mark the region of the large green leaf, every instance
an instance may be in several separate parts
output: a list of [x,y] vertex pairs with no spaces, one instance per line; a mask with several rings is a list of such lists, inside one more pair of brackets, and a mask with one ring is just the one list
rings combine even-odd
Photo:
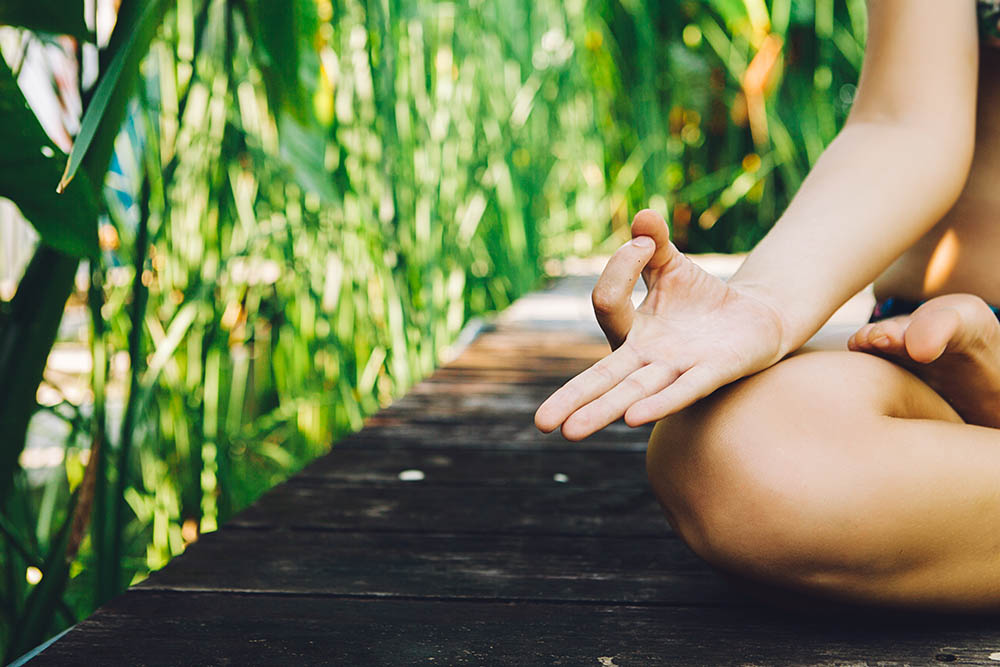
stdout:
[[66,301],[72,290],[74,278],[79,260],[42,244],[38,247],[11,302],[0,313],[0,379],[4,388],[3,399],[0,403],[0,509],[4,508],[18,464],[28,423],[36,408],[35,396],[50,349],[55,339]]
[[0,195],[11,199],[39,232],[42,242],[75,257],[94,256],[98,250],[97,223],[97,205],[94,192],[87,178],[73,183],[60,195],[56,194],[56,185],[59,181],[62,162],[66,157],[48,138],[27,103],[5,61],[0,57],[0,147]]
[[84,21],[84,0],[3,0],[0,4],[0,25],[12,25],[42,32],[71,35],[79,39],[87,39],[89,34]]

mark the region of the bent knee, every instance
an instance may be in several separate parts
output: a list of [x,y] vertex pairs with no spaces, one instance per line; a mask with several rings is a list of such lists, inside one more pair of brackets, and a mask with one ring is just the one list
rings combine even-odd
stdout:
[[675,531],[702,558],[721,568],[760,575],[779,567],[790,553],[803,551],[799,543],[811,532],[807,526],[813,520],[804,513],[804,495],[816,492],[805,479],[800,461],[782,455],[793,443],[776,438],[723,400],[703,404],[704,415],[692,410],[662,421],[654,428],[647,453],[647,470],[652,488]]
[[854,453],[860,453],[865,438],[891,410],[908,373],[881,360],[854,353],[826,352],[800,355],[722,389],[689,408],[656,424],[647,451],[647,469],[651,485],[675,530],[699,555],[719,567],[769,579],[774,573],[805,579],[844,566],[843,555],[834,546],[851,520],[851,469]]

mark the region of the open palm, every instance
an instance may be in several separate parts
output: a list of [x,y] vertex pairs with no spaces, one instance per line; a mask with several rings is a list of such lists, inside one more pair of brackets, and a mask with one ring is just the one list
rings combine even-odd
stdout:
[[[696,266],[669,242],[665,221],[651,210],[638,213],[632,227],[635,241],[616,252],[594,290],[594,301],[600,323],[615,351],[564,385],[539,407],[534,421],[546,433],[561,425],[564,436],[573,441],[584,438],[623,416],[628,424],[634,427],[672,414],[728,383],[767,367],[778,360],[781,343],[781,318],[775,309],[749,292],[730,285]],[[647,296],[637,309],[632,308],[630,292],[641,271],[648,288]]]

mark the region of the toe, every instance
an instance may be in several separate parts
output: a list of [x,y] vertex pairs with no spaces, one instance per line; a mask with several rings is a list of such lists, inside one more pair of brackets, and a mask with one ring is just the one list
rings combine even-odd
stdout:
[[930,363],[939,358],[946,350],[950,341],[956,338],[962,323],[962,319],[958,311],[952,308],[942,308],[937,310],[929,310],[915,314],[912,322],[906,332],[905,339],[905,345],[907,352],[912,359],[920,363]]
[[868,336],[874,325],[869,323],[864,325],[855,332],[848,340],[848,346],[850,350],[864,349],[869,347]]
[[867,335],[867,344],[880,350],[889,347],[889,339],[886,334],[886,326],[883,322],[879,322],[870,329]]
[[892,318],[877,323],[870,335],[871,342],[875,347],[881,351],[891,353],[899,353],[903,351],[904,345],[904,334],[908,324],[908,319],[900,318]]
[[873,351],[878,353],[899,354],[904,353],[904,334],[909,320],[907,316],[887,319],[864,325],[852,336],[848,342],[849,349],[861,351]]

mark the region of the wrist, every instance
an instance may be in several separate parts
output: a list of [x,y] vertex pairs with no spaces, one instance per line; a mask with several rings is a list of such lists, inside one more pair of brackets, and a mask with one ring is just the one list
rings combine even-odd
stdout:
[[735,276],[728,283],[729,287],[743,296],[753,300],[763,307],[763,316],[767,321],[762,323],[772,329],[776,347],[775,355],[768,365],[773,365],[803,344],[795,341],[798,337],[794,334],[795,328],[786,306],[774,291],[764,284],[751,281],[742,280]]

